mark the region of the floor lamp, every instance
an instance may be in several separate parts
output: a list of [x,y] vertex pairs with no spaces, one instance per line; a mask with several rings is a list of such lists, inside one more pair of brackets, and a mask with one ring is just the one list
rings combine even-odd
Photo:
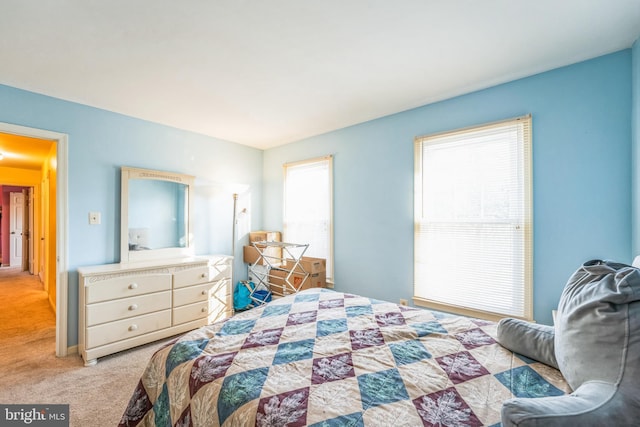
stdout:
[[237,208],[238,194],[234,192],[233,197],[233,213],[232,236],[232,254],[233,258],[232,262],[231,283],[232,291],[234,290],[235,284],[234,276],[234,271],[236,252],[235,254],[236,242],[237,212]]

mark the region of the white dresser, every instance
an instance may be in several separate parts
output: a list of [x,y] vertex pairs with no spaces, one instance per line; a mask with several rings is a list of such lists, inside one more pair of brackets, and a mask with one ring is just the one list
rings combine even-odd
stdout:
[[94,365],[100,357],[191,330],[231,316],[233,311],[231,277],[232,257],[221,255],[140,262],[124,264],[113,264],[79,268],[79,324],[78,349],[87,366]]

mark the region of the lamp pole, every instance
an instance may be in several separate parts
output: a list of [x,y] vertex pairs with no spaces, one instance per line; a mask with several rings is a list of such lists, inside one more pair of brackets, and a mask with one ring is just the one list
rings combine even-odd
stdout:
[[233,197],[233,213],[232,236],[232,263],[231,280],[231,284],[232,294],[235,284],[234,277],[236,252],[235,254],[236,242],[236,236],[237,214],[237,206],[238,194],[234,192]]

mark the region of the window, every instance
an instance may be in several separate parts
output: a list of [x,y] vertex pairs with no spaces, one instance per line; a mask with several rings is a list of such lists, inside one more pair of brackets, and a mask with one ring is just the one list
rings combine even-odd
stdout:
[[532,320],[532,314],[531,129],[531,116],[457,131],[415,138],[415,206],[414,303],[432,308],[491,319],[510,316]]
[[309,247],[305,254],[307,256],[326,259],[327,280],[333,281],[333,229],[332,224],[333,212],[332,199],[333,201],[332,156],[286,164],[284,166],[284,201],[283,240],[292,243],[309,243]]

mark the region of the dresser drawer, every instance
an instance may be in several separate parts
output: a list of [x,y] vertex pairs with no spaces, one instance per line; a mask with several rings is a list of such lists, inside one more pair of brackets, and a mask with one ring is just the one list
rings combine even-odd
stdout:
[[144,315],[90,327],[86,329],[86,348],[92,348],[141,335],[151,332],[170,327],[171,325],[171,310],[164,310],[164,311],[152,313]]
[[132,317],[163,310],[171,308],[171,291],[164,291],[156,293],[91,304],[86,306],[86,322],[87,326],[91,326],[99,324]]
[[[209,311],[209,302],[207,301],[186,305],[173,309],[173,325],[177,325],[202,318],[204,318],[208,315]],[[207,322],[203,322],[204,325]]]
[[214,283],[205,283],[207,284],[187,287],[176,289],[173,292],[173,298],[174,306],[180,306],[208,300],[210,297]]
[[[216,282],[215,286],[212,289],[210,293],[210,300],[216,300],[225,304],[231,300],[231,292],[230,279],[227,279]],[[228,306],[230,307],[233,305],[231,304]]]
[[212,282],[194,286],[180,288],[173,291],[173,302],[174,306],[179,306],[207,300],[215,296],[222,294],[226,295],[229,291],[228,286],[230,280],[221,280],[223,281]]
[[212,264],[210,268],[210,280],[213,281],[225,279],[231,279],[231,258],[226,258],[223,260],[219,261]]
[[210,281],[210,274],[208,265],[196,266],[198,267],[189,268],[175,272],[173,280],[174,288],[179,288],[187,286],[191,286],[197,284],[205,283]]
[[86,303],[88,304],[150,293],[172,289],[171,288],[172,275],[168,273],[122,276],[99,280],[99,276],[95,276],[89,279],[88,286],[85,282],[86,290]]
[[233,314],[231,310],[232,305],[231,301],[229,297],[225,299],[219,299],[215,298],[210,300],[209,304],[208,323],[210,324],[215,322],[221,320],[225,319],[229,317]]

